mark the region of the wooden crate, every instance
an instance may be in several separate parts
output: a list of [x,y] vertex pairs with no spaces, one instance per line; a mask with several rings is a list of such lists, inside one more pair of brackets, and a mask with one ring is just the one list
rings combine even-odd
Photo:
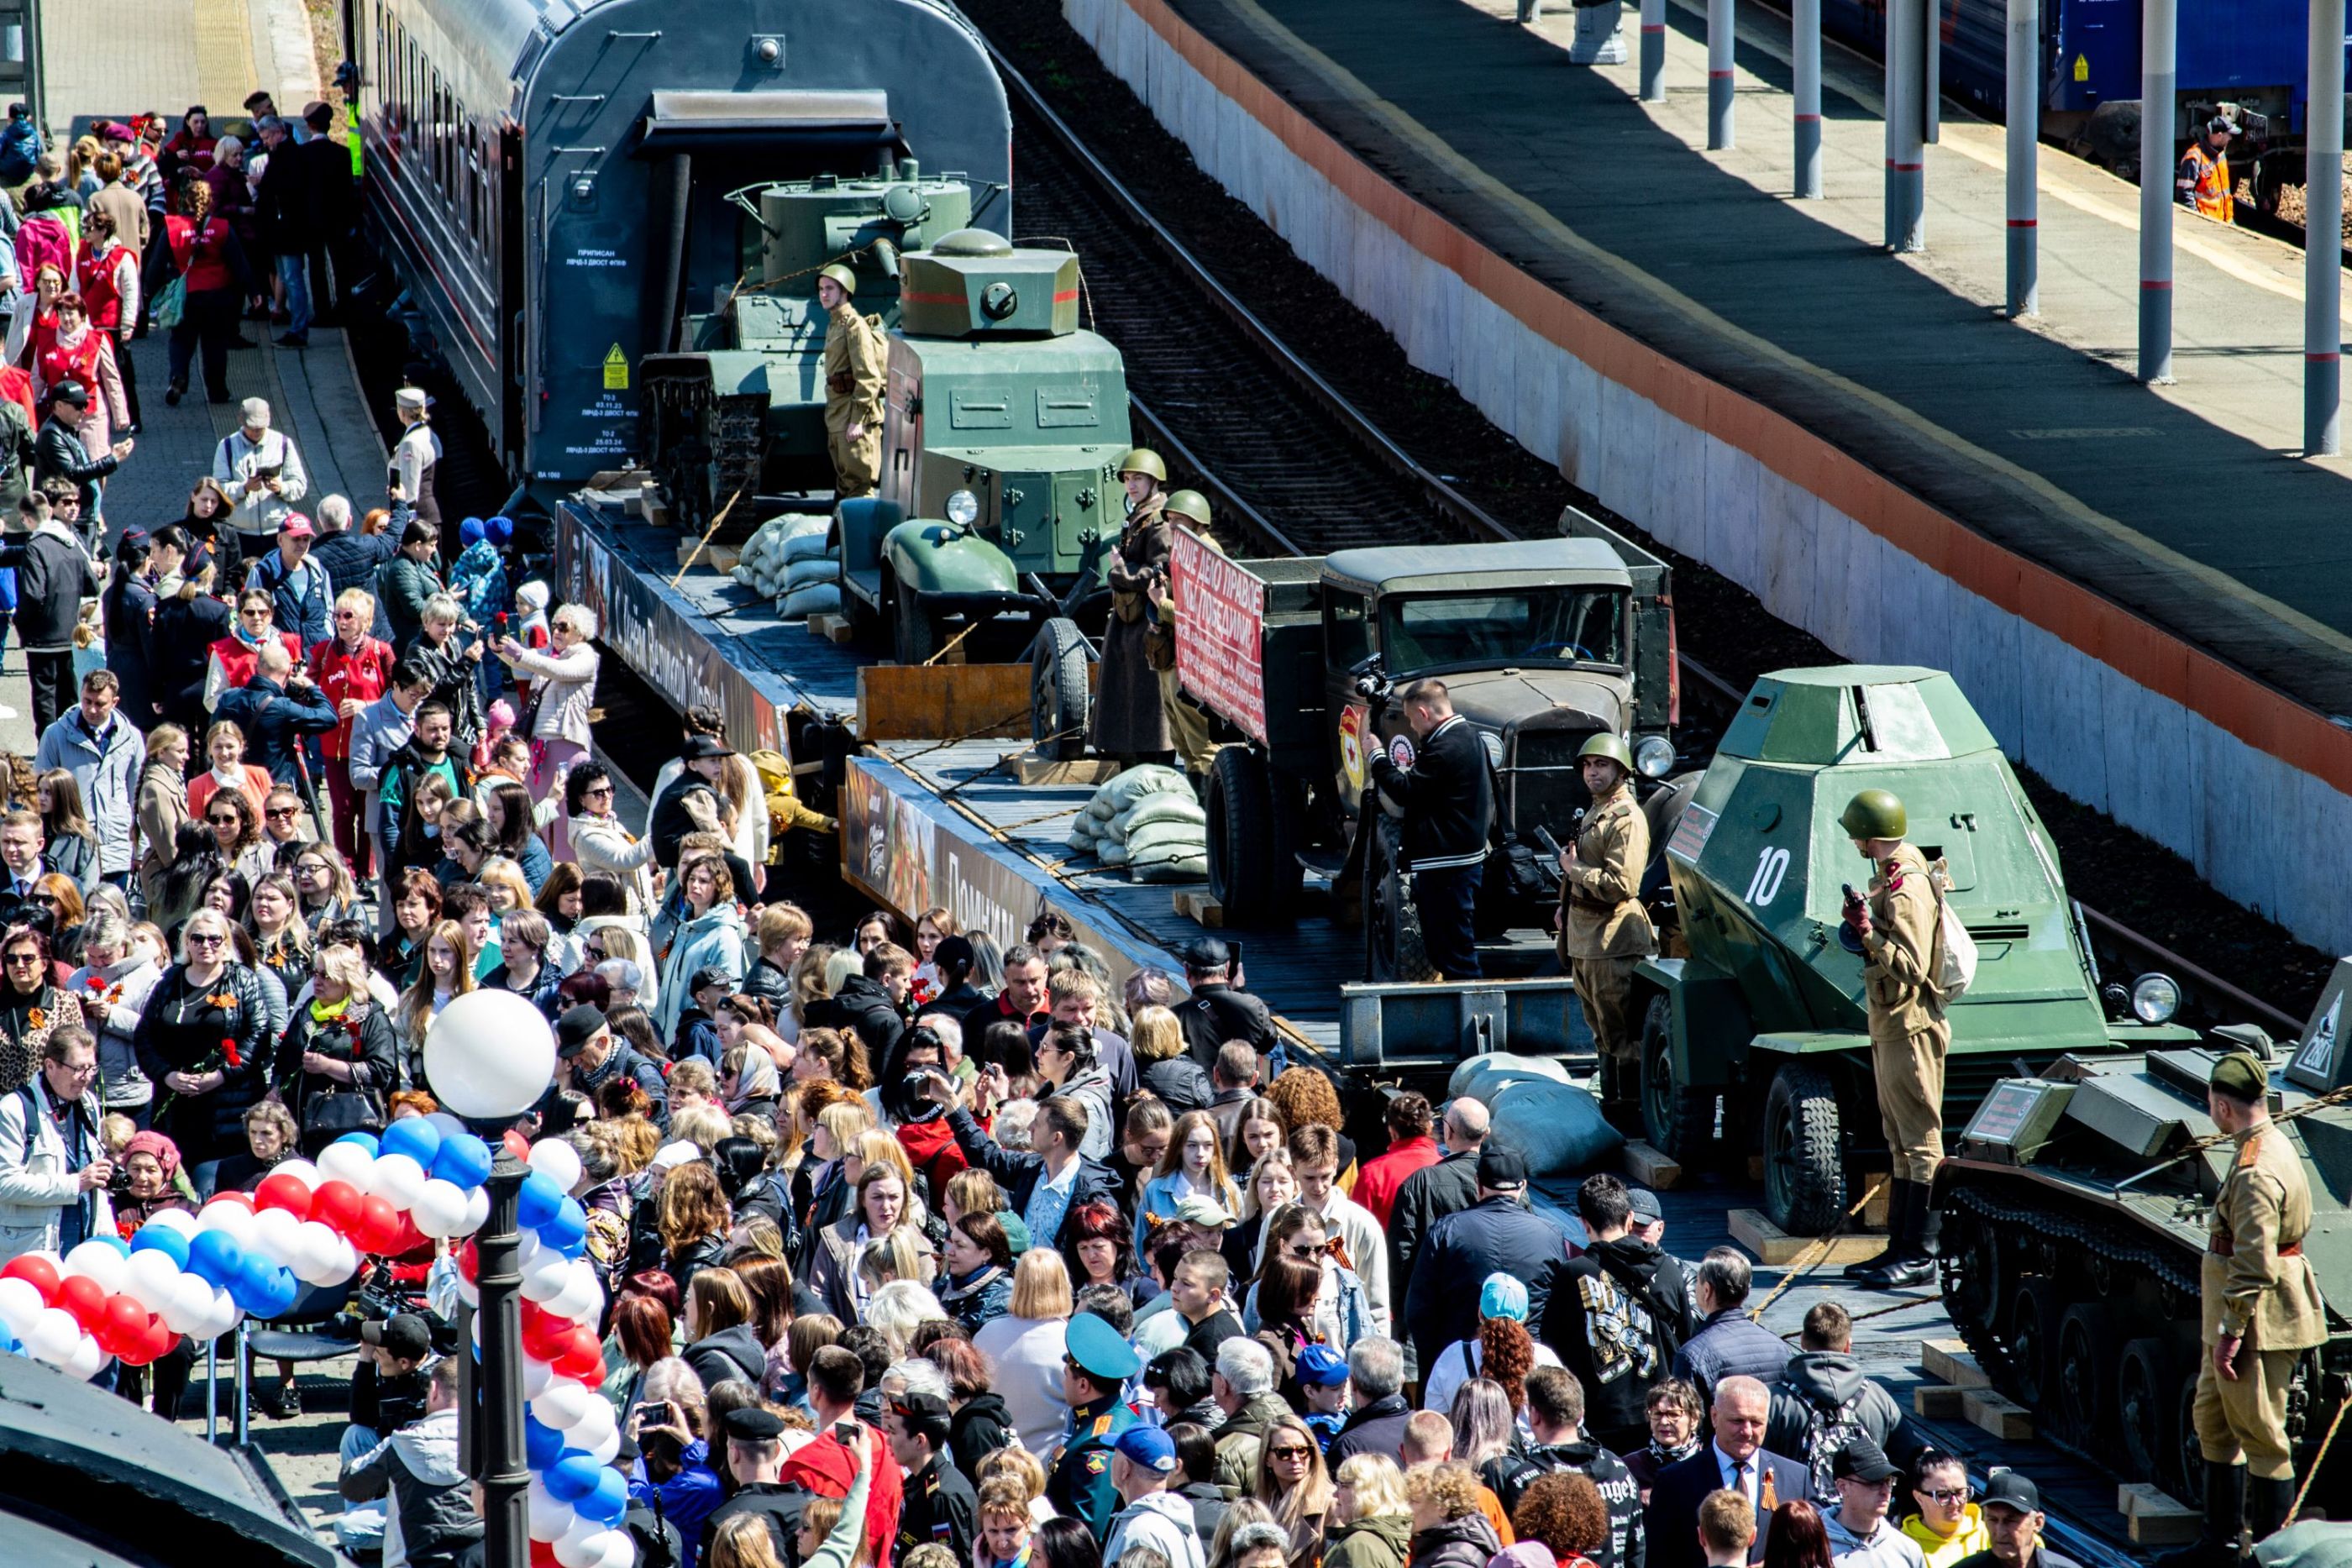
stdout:
[[847,644],[854,637],[854,624],[846,614],[830,612],[822,612],[809,615],[806,624],[811,634],[836,644]]
[[1863,1234],[1847,1234],[1833,1239],[1824,1249],[1817,1238],[1790,1237],[1775,1226],[1759,1209],[1736,1209],[1729,1215],[1728,1227],[1732,1239],[1755,1255],[1767,1267],[1784,1267],[1802,1260],[1836,1267],[1877,1257],[1885,1248],[1885,1238]]
[[1962,1390],[1962,1414],[1967,1420],[1995,1437],[2008,1440],[2027,1440],[2033,1437],[2032,1416],[2029,1410],[1993,1390],[1973,1388]]
[[1656,1191],[1672,1189],[1683,1176],[1683,1166],[1643,1140],[1630,1140],[1623,1147],[1624,1168],[1629,1184]]
[[1953,1386],[1964,1388],[1990,1387],[1990,1380],[1979,1364],[1962,1339],[1948,1338],[1921,1342],[1921,1367],[1927,1376]]
[[1025,664],[942,664],[933,665],[869,665],[857,670],[856,735],[860,742],[941,739],[953,737],[1012,738],[1028,734],[1030,668]]
[[1212,896],[1204,887],[1180,889],[1174,895],[1174,908],[1176,913],[1208,929],[1220,929],[1225,925],[1223,904]]
[[2179,1544],[2196,1540],[2201,1527],[2201,1510],[2176,1500],[2152,1483],[2126,1483],[2118,1487],[2117,1508],[2126,1516],[2127,1535],[2134,1542],[2149,1545]]
[[1913,1385],[1911,1391],[1911,1414],[1925,1416],[1931,1420],[1944,1419],[1956,1421],[1961,1418],[1960,1396],[1969,1390],[1953,1387],[1949,1383],[1921,1383]]
[[1013,761],[1011,769],[1017,782],[1024,785],[1054,786],[1092,786],[1107,781],[1121,771],[1116,759],[1092,757],[1073,760],[1053,760],[1039,756],[1034,752],[1024,752]]

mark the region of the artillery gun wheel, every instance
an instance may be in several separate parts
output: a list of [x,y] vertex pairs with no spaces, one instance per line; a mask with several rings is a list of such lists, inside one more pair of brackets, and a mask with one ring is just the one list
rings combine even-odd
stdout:
[[1847,1203],[1840,1111],[1834,1087],[1827,1074],[1810,1065],[1792,1063],[1778,1070],[1768,1092],[1764,1119],[1764,1175],[1767,1216],[1788,1235],[1813,1236],[1826,1233],[1843,1218]]
[[2005,1333],[2009,1390],[2020,1403],[2039,1413],[2050,1409],[2057,1378],[2056,1354],[2063,1304],[2054,1281],[2041,1277],[2023,1280],[2011,1296]]
[[1431,981],[1440,978],[1426,952],[1418,915],[1402,869],[1399,827],[1383,814],[1368,825],[1374,836],[1369,848],[1363,887],[1368,977],[1375,983]]
[[1641,1097],[1643,1129],[1649,1142],[1662,1153],[1688,1166],[1702,1164],[1714,1153],[1715,1093],[1685,1087],[1675,1081],[1672,1061],[1673,1011],[1671,997],[1663,993],[1653,996],[1645,1011],[1641,1041]]
[[1075,622],[1059,616],[1045,621],[1032,646],[1031,727],[1034,751],[1048,760],[1077,760],[1086,755],[1092,695],[1088,678],[1089,646]]
[[2100,1444],[2112,1430],[2115,1404],[2115,1364],[2106,1348],[2114,1342],[2115,1317],[2111,1310],[2100,1302],[2079,1302],[2068,1307],[2061,1320],[2051,1377],[2055,1385],[2056,1404],[2074,1442],[2088,1449]]
[[2184,1406],[2179,1385],[2183,1382],[2177,1357],[2164,1340],[2150,1336],[2134,1339],[2124,1346],[2115,1376],[2122,1469],[2133,1480],[2155,1480],[2169,1490],[2185,1486],[2180,1426]]
[[1273,775],[1265,758],[1246,746],[1224,746],[1215,755],[1208,775],[1204,805],[1208,821],[1210,894],[1227,910],[1229,923],[1250,924],[1276,921],[1289,915],[1299,891],[1301,873],[1297,858],[1299,811],[1284,810],[1280,798],[1286,782]]
[[938,619],[922,604],[918,591],[902,581],[895,583],[891,622],[891,637],[894,660],[903,666],[923,665],[940,652],[941,642]]

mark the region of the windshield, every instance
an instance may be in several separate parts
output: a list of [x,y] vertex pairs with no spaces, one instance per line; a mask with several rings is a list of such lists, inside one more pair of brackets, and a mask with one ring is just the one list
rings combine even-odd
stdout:
[[1452,665],[1486,667],[1540,664],[1592,663],[1622,667],[1624,595],[1616,590],[1528,587],[1469,594],[1388,598],[1381,605],[1381,646],[1387,669],[1392,674]]

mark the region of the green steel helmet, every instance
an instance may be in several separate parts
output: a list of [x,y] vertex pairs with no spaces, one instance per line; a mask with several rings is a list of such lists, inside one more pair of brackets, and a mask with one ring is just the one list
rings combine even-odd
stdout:
[[1213,520],[1210,504],[1204,496],[1194,490],[1178,490],[1169,497],[1162,508],[1164,514],[1187,519],[1203,529],[1210,527]]
[[856,290],[857,283],[855,272],[848,267],[836,263],[823,267],[818,275],[821,279],[828,278],[835,282],[843,290],[845,295],[854,295]]
[[1842,828],[1852,840],[1898,840],[1907,832],[1907,814],[1902,800],[1888,789],[1872,789],[1858,792],[1845,807],[1839,820]]
[[1130,473],[1140,473],[1164,485],[1169,477],[1164,462],[1157,453],[1148,448],[1138,447],[1129,451],[1119,461],[1117,470],[1122,477]]
[[1629,776],[1635,770],[1632,750],[1622,737],[1611,732],[1598,732],[1586,741],[1578,754],[1580,760],[1595,757],[1604,758],[1615,763]]

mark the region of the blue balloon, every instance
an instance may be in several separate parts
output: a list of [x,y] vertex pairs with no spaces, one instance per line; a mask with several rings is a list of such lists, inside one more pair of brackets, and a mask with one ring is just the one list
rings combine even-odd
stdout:
[[575,1260],[583,1256],[587,1249],[587,1238],[584,1231],[556,1249],[567,1260]]
[[244,1248],[226,1233],[215,1228],[199,1231],[187,1244],[184,1269],[215,1286],[234,1291],[235,1282],[243,1277],[247,1260]]
[[359,1145],[373,1158],[379,1151],[379,1142],[375,1135],[365,1132],[352,1132],[334,1139],[335,1143]]
[[0,1354],[26,1354],[23,1345],[15,1333],[4,1326],[0,1326]]
[[577,1512],[608,1525],[616,1524],[625,1513],[628,1503],[627,1482],[618,1470],[608,1466],[601,1468],[591,1490],[572,1504]]
[[247,1253],[243,1266],[235,1277],[224,1282],[223,1287],[239,1310],[253,1317],[262,1318],[270,1301],[276,1266],[257,1253]]
[[555,1215],[536,1228],[541,1243],[560,1250],[569,1251],[574,1243],[585,1239],[586,1217],[583,1206],[574,1198],[567,1195],[561,1199]]
[[444,1137],[429,1169],[430,1176],[450,1182],[464,1190],[469,1191],[485,1181],[492,1167],[493,1153],[483,1140],[470,1134],[457,1134]]
[[559,1459],[562,1451],[563,1433],[540,1421],[526,1411],[524,1430],[527,1465],[532,1471],[544,1472]]
[[518,1198],[518,1222],[522,1229],[539,1230],[556,1217],[566,1196],[551,1178],[541,1172],[533,1171],[522,1181]]
[[187,1269],[191,1248],[188,1237],[174,1229],[160,1226],[143,1226],[135,1233],[131,1244],[131,1251],[157,1250],[163,1252],[184,1272]]
[[443,1141],[440,1130],[423,1116],[411,1116],[394,1123],[381,1134],[378,1151],[380,1155],[400,1154],[413,1157],[421,1167],[430,1172]]
[[549,1493],[559,1500],[572,1504],[593,1492],[600,1474],[607,1468],[598,1464],[590,1453],[575,1449],[565,1449],[557,1462],[546,1471],[543,1483]]

